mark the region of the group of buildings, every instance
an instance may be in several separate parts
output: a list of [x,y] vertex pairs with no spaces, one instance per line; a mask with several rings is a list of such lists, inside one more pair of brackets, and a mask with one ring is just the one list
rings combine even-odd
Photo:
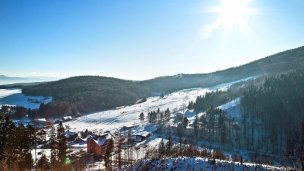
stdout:
[[87,131],[78,133],[67,130],[65,133],[66,136],[68,141],[68,145],[72,148],[75,147],[86,147],[88,153],[96,155],[104,155],[109,144],[112,140],[116,146],[119,142],[121,148],[128,148],[133,146],[140,142],[141,142],[147,139],[150,135],[150,133],[146,131],[136,131],[136,129],[133,125],[132,127],[123,127],[120,129],[114,132],[106,131],[100,134],[101,133],[95,133]]

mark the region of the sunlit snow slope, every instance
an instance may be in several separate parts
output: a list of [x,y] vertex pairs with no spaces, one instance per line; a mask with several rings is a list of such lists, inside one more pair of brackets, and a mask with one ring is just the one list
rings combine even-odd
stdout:
[[252,77],[245,79],[230,83],[227,83],[208,88],[197,88],[181,90],[173,93],[169,94],[162,98],[158,96],[148,98],[146,102],[129,106],[122,107],[111,110],[104,111],[95,113],[80,117],[73,121],[67,122],[65,124],[70,126],[71,129],[75,131],[81,131],[86,129],[94,131],[102,131],[109,130],[122,127],[123,126],[130,126],[140,123],[139,115],[142,111],[146,116],[149,111],[156,111],[159,107],[161,111],[165,110],[169,108],[171,112],[178,111],[182,110],[190,101],[194,101],[197,96],[203,95],[207,92],[214,91],[218,89],[224,90],[233,84],[241,81],[245,81],[254,78]]

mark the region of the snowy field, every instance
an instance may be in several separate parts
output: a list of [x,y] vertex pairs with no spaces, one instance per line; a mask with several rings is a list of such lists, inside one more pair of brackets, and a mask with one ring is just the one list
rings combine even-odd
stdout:
[[168,171],[172,170],[181,171],[189,170],[194,171],[202,171],[200,170],[209,171],[213,171],[215,170],[226,171],[224,170],[233,171],[277,171],[290,170],[290,168],[278,167],[277,167],[266,165],[250,163],[243,163],[221,160],[213,160],[215,161],[205,158],[198,158],[192,157],[194,158],[173,158],[158,160],[150,161],[152,160],[144,160],[141,164],[140,162],[136,164],[131,168],[128,170],[145,170],[144,168],[148,166],[150,171],[151,170],[164,170]]
[[0,89],[0,106],[3,105],[8,105],[21,106],[27,108],[35,109],[39,108],[41,102],[42,103],[48,103],[52,101],[52,99],[51,97],[33,96],[26,96],[23,94],[22,93],[20,89]]
[[[67,122],[64,124],[70,126],[71,130],[78,132],[78,131],[82,131],[87,129],[93,131],[103,131],[117,129],[123,126],[131,126],[140,124],[139,115],[142,111],[147,117],[147,113],[151,111],[156,111],[159,107],[162,112],[168,108],[169,108],[171,112],[183,111],[186,107],[190,101],[194,101],[199,96],[203,95],[207,92],[218,90],[225,90],[231,86],[231,85],[242,81],[246,81],[250,79],[254,79],[254,77],[249,77],[235,82],[227,83],[222,84],[208,88],[198,88],[186,89],[171,93],[167,95],[162,98],[159,96],[147,98],[147,101],[142,103],[129,106],[125,106],[116,108],[116,109],[99,112],[80,117],[73,121]],[[239,98],[233,101],[220,107],[227,109],[239,104]]]
[[147,117],[147,113],[151,111],[156,111],[159,107],[162,112],[168,108],[172,111],[182,110],[181,107],[188,105],[189,102],[195,100],[197,96],[203,95],[211,89],[196,88],[198,89],[191,89],[183,90],[167,95],[162,98],[158,96],[159,97],[153,97],[147,98],[147,101],[142,103],[129,106],[120,107],[115,109],[91,114],[78,118],[74,121],[66,122],[65,124],[70,126],[73,131],[81,131],[86,129],[96,131],[101,131],[110,130],[124,126],[131,126],[135,124],[140,124],[139,115],[142,111]]

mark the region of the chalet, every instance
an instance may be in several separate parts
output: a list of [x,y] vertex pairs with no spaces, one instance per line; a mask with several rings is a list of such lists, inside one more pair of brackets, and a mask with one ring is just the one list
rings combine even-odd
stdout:
[[93,139],[93,136],[92,135],[88,135],[84,140],[87,142],[91,139]]
[[133,126],[128,126],[130,127],[124,126],[118,131],[122,132],[129,131],[127,130],[131,130],[135,127]]
[[66,132],[65,130],[65,135],[67,139],[67,141],[69,141],[70,142],[75,140],[75,139],[78,135],[78,134],[69,130],[67,130]]
[[150,133],[145,131],[139,133],[137,133],[131,136],[131,140],[134,142],[140,142],[146,140],[150,135]]
[[79,135],[74,139],[73,143],[80,144],[86,143],[86,139],[81,138]]
[[106,134],[100,137],[96,140],[93,138],[88,139],[87,144],[87,152],[93,154],[100,155],[104,155],[105,152],[108,145],[112,138],[110,134]]
[[73,119],[72,116],[66,116],[61,119],[65,122],[68,121],[71,121]]
[[63,121],[59,119],[53,119],[52,123],[53,121],[53,124],[58,124]]

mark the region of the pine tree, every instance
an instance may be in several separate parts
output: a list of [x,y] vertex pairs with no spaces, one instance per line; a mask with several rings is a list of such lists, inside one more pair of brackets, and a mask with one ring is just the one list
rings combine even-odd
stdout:
[[220,139],[221,143],[225,144],[227,141],[227,127],[225,123],[226,117],[225,119],[225,115],[222,111],[222,113],[220,113],[218,120],[218,126],[219,130],[218,131],[220,134]]
[[[14,124],[7,115],[5,116],[1,114],[0,117],[0,154],[1,168],[5,169],[13,169],[12,167],[14,163],[13,161],[17,161],[17,159],[16,155],[18,151],[16,147],[17,147],[16,140],[16,136],[15,131],[16,133],[16,128]],[[2,111],[5,110],[2,106]]]
[[120,134],[119,132],[118,142],[117,147],[118,161],[118,169],[121,169],[122,164],[121,159],[122,145],[123,139]]
[[162,139],[159,145],[159,149],[158,150],[160,157],[163,156],[166,150],[166,149],[163,139]]
[[188,125],[189,121],[186,116],[185,118],[184,116],[183,121],[183,125],[185,129]]
[[171,151],[172,150],[173,142],[171,135],[168,137],[168,140],[166,144],[166,151],[167,153]]
[[168,107],[165,111],[165,120],[168,121],[170,120],[170,113],[171,113]]
[[56,127],[52,126],[50,132],[50,142],[51,154],[50,161],[52,168],[57,168],[58,162],[58,154],[57,143],[58,145],[56,135],[55,128]]
[[3,161],[5,159],[5,155],[4,152],[7,141],[8,136],[7,138],[9,132],[6,121],[7,121],[3,114],[0,113],[0,161]]
[[36,167],[37,165],[37,168],[43,171],[45,170],[49,170],[51,168],[50,163],[46,156],[45,157],[44,153],[38,161]]
[[114,146],[114,142],[113,139],[110,139],[107,145],[104,157],[105,164],[106,168],[110,166],[110,158],[111,154],[113,151]]
[[58,147],[58,158],[60,163],[63,164],[65,163],[67,150],[67,141],[65,136],[65,132],[62,122],[60,122],[58,126],[57,131]]
[[181,123],[180,122],[177,126],[177,134],[180,139],[183,135],[184,133],[184,125]]
[[145,117],[143,112],[141,112],[139,118],[141,121],[142,124],[144,121],[144,119]]
[[17,128],[17,132],[18,138],[20,141],[16,141],[18,142],[18,150],[19,154],[18,155],[19,161],[18,165],[19,169],[31,169],[32,165],[33,165],[33,161],[31,153],[31,145],[32,145],[34,140],[32,139],[31,138],[32,131],[31,133],[29,128],[25,128],[23,124],[22,124]]
[[195,119],[193,123],[194,135],[196,137],[198,137],[199,127],[198,119],[198,115],[196,113]]

